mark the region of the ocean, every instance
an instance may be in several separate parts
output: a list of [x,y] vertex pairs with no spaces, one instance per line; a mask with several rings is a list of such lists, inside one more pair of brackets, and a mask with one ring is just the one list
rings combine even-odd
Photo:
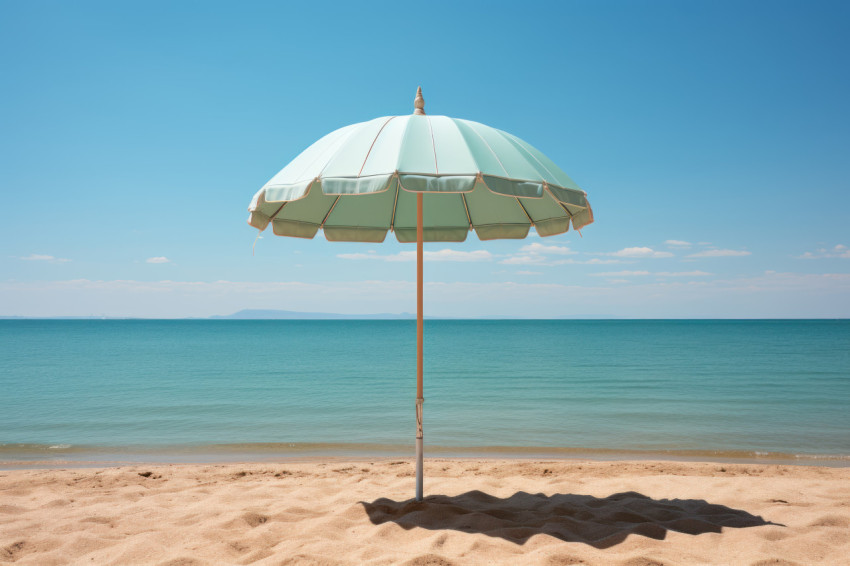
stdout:
[[[443,456],[734,459],[850,465],[850,320],[425,320],[425,454]],[[315,457],[412,456],[415,431],[415,320],[5,320],[0,322],[0,467],[137,462],[203,462]]]

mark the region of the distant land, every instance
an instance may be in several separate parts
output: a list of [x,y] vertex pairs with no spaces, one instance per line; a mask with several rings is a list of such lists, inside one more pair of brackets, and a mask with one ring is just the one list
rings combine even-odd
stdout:
[[208,317],[209,319],[228,320],[263,320],[267,319],[278,320],[290,320],[294,319],[305,320],[325,320],[378,319],[388,320],[409,319],[414,319],[416,315],[409,313],[403,313],[397,314],[389,313],[367,314],[348,314],[278,310],[244,309],[229,315],[215,315]]

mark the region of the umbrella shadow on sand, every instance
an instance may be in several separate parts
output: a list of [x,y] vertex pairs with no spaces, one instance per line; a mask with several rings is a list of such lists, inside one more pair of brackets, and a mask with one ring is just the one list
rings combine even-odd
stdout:
[[480,491],[471,491],[457,496],[431,495],[419,503],[412,499],[397,502],[383,497],[370,503],[361,502],[372,523],[376,525],[393,522],[408,530],[417,527],[432,530],[453,530],[496,537],[521,545],[534,535],[546,534],[568,542],[581,542],[603,550],[620,543],[632,534],[663,540],[669,530],[695,535],[705,533],[720,533],[723,527],[739,528],[769,525],[777,525],[745,511],[694,499],[653,499],[636,492],[617,493],[604,498],[572,494],[547,495],[518,492],[507,498],[498,498]]

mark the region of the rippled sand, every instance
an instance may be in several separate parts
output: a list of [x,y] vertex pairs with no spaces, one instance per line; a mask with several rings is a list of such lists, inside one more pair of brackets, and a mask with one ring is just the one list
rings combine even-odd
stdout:
[[850,468],[708,463],[475,460],[426,460],[426,501],[412,502],[413,468],[411,461],[380,461],[158,466],[92,469],[0,471],[0,564],[160,564],[165,565],[238,564],[278,565],[285,564],[578,564],[621,565],[686,564],[850,564]]

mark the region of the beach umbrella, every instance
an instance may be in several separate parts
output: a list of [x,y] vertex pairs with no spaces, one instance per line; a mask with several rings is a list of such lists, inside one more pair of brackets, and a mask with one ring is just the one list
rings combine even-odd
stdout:
[[571,226],[577,230],[593,222],[593,214],[584,192],[546,156],[526,142],[506,132],[473,121],[425,114],[421,87],[415,96],[413,115],[383,117],[343,127],[319,139],[268,181],[254,196],[249,207],[249,224],[263,232],[270,224],[275,235],[313,238],[321,228],[328,241],[382,242],[391,230],[399,242],[417,244],[417,365],[416,430],[416,501],[422,500],[423,491],[423,242],[462,242],[473,229],[481,240],[526,238],[532,225],[540,237],[566,233]]

